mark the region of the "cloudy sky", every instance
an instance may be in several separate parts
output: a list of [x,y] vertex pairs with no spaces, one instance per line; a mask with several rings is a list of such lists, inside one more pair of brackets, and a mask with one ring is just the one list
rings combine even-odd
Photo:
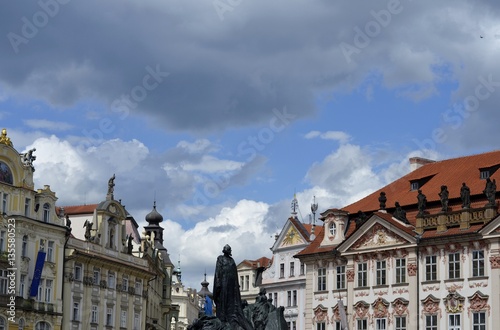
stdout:
[[199,289],[206,269],[209,279],[223,244],[231,244],[235,261],[271,256],[269,249],[290,212],[290,202],[296,192],[303,221],[307,223],[314,195],[321,211],[331,207],[342,207],[408,172],[409,156],[443,159],[498,149],[500,142],[500,65],[500,6],[494,1],[329,1],[193,0],[96,1],[44,0],[3,3],[0,18],[0,120],[20,153],[36,147],[35,180],[37,188],[49,184],[59,197],[58,206],[97,203],[105,197],[108,178],[116,174],[115,194],[142,225],[156,198],[159,212],[164,216],[165,244],[175,265],[180,258],[185,284]]

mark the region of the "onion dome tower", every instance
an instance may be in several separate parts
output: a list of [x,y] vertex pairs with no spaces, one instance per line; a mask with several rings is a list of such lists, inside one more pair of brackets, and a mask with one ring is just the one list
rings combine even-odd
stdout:
[[154,239],[155,243],[158,242],[162,245],[163,245],[163,229],[160,225],[160,224],[163,220],[163,216],[156,210],[156,201],[154,201],[154,204],[153,209],[150,213],[146,215],[145,219],[148,223],[148,226],[145,226],[144,228],[146,232],[146,235],[151,237],[154,236]]

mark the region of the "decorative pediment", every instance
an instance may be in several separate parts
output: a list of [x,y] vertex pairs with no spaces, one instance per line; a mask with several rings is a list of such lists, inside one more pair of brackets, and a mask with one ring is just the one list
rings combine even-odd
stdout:
[[446,311],[449,313],[459,313],[463,311],[463,307],[465,298],[459,294],[455,291],[450,291],[450,293],[443,299],[445,304]]
[[476,291],[472,296],[468,297],[469,303],[468,313],[475,312],[484,311],[488,311],[488,316],[489,314],[491,309],[489,303],[488,305],[488,300],[489,296],[485,295],[479,291]]
[[393,312],[394,314],[399,316],[402,315],[407,315],[408,313],[408,309],[409,301],[403,298],[396,298],[392,303]]
[[374,224],[367,232],[362,235],[352,247],[355,250],[387,246],[395,245],[399,245],[407,242],[407,241],[393,232],[390,231],[385,227],[378,223]]
[[366,318],[368,314],[370,306],[367,302],[363,301],[359,301],[353,306],[354,308],[353,319],[359,318],[360,319]]
[[375,317],[378,318],[383,318],[388,316],[388,310],[389,302],[382,298],[378,298],[372,305],[374,312],[373,312]]
[[321,304],[320,304],[315,308],[313,310],[314,314],[313,319],[313,324],[317,323],[321,323],[324,322],[328,324],[329,323],[328,310],[328,309]]
[[303,238],[301,236],[298,231],[294,226],[290,226],[284,236],[280,245],[280,247],[284,247],[291,246],[299,244],[304,244],[305,242]]
[[441,310],[439,307],[440,299],[437,298],[430,294],[425,299],[421,300],[421,301],[423,308],[423,314],[426,315],[441,314]]

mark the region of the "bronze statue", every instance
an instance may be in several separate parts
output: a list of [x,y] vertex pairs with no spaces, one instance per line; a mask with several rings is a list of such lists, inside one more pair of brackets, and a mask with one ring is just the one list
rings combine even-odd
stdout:
[[419,209],[418,215],[424,215],[426,207],[427,200],[425,195],[424,195],[420,189],[419,188],[417,197],[418,205],[418,211]]
[[127,252],[128,254],[132,254],[133,247],[132,243],[133,239],[133,237],[131,233],[128,237],[127,242]]
[[393,214],[394,217],[399,220],[405,223],[406,224],[410,224],[407,218],[406,217],[406,211],[403,210],[399,203],[399,202],[396,201],[395,204],[395,208],[396,208]]
[[460,192],[460,196],[462,201],[462,208],[470,208],[471,201],[470,198],[470,188],[465,184],[467,183],[463,182],[462,185]]
[[379,198],[378,197],[379,202],[379,206],[380,210],[385,210],[386,206],[387,197],[385,192],[381,192]]
[[485,188],[483,192],[486,196],[489,202],[485,205],[487,206],[495,206],[496,204],[496,180],[494,179],[492,180],[489,178],[486,179],[486,184]]
[[441,202],[442,210],[443,212],[447,212],[448,210],[449,193],[446,185],[442,185],[441,188],[441,190],[439,194]]
[[86,228],[85,234],[84,236],[86,240],[86,241],[90,241],[91,237],[91,232],[93,224],[93,223],[87,220],[86,220],[83,227]]

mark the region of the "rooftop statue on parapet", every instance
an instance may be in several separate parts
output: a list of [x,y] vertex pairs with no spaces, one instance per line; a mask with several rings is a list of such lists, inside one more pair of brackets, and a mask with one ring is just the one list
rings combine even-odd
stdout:
[[249,304],[241,299],[236,265],[231,255],[231,246],[225,245],[223,249],[223,254],[218,257],[215,271],[213,292],[214,302],[216,306],[216,316],[204,316],[199,319],[194,321],[188,328],[188,330],[283,330],[287,329],[287,325],[283,315],[284,307],[276,308],[267,298],[265,294],[265,290],[262,289],[257,298],[255,304]]

